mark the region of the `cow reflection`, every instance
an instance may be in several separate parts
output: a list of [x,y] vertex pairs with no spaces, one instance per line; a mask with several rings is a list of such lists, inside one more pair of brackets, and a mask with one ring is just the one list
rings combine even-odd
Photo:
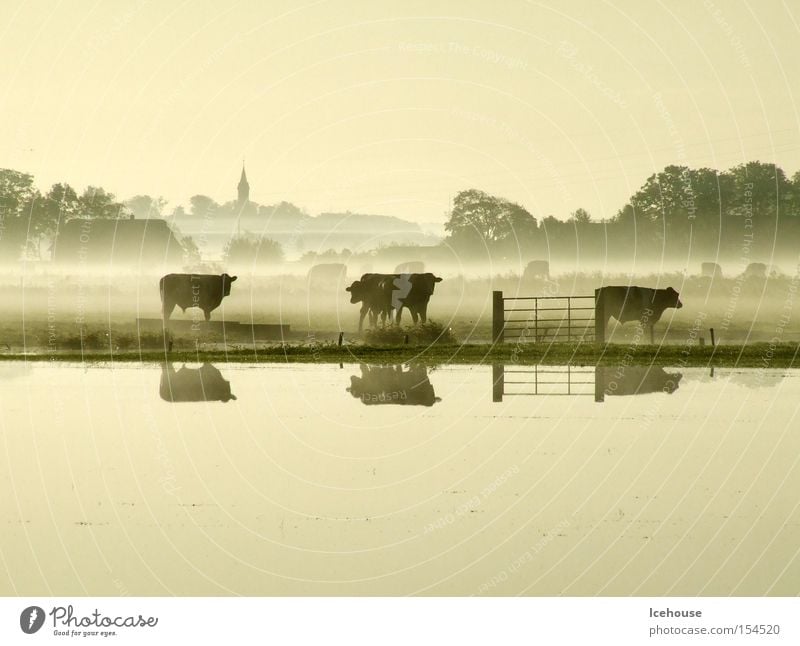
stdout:
[[426,366],[412,366],[405,370],[402,365],[382,366],[369,366],[361,363],[361,376],[351,376],[351,385],[347,390],[353,397],[358,398],[366,405],[388,404],[430,406],[442,400],[435,396],[434,389],[428,378]]
[[604,395],[617,396],[636,395],[660,392],[671,394],[677,390],[683,375],[679,373],[666,372],[662,366],[596,366],[595,371],[595,401],[603,401]]
[[221,372],[210,363],[205,363],[198,369],[187,368],[184,364],[177,372],[170,363],[163,364],[159,390],[161,398],[169,402],[184,402],[217,401],[226,402],[237,399],[231,392],[230,383],[222,377]]

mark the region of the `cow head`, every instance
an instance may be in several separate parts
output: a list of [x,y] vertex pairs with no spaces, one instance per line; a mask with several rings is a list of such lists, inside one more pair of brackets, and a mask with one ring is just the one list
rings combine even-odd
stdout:
[[667,306],[672,307],[679,309],[683,306],[679,298],[679,293],[671,287],[668,287],[665,291],[667,298]]
[[229,296],[231,289],[231,284],[239,277],[235,276],[231,276],[226,273],[225,272],[222,276],[223,296]]
[[417,288],[422,295],[432,295],[434,292],[435,284],[442,281],[442,277],[438,277],[428,271],[427,273],[417,274],[412,274],[410,279],[413,286]]
[[350,302],[353,304],[357,303],[363,300],[364,292],[364,283],[360,280],[357,280],[344,290],[351,293]]

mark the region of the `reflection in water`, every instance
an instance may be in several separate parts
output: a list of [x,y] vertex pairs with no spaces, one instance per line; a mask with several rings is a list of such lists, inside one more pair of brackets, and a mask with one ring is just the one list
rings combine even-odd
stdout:
[[14,363],[4,364],[0,364],[0,380],[13,379],[20,377],[29,375],[33,369],[27,364],[19,364],[15,362]]
[[603,401],[605,395],[613,396],[638,395],[659,392],[670,394],[677,390],[682,377],[682,373],[670,373],[660,366],[596,366],[595,371],[595,401]]
[[[364,385],[359,364],[291,363],[222,363],[218,367],[236,388],[237,402],[169,405],[157,397],[159,367],[131,362],[41,362],[26,377],[0,382],[2,450],[0,454],[0,479],[9,493],[0,498],[1,547],[0,596],[115,596],[123,589],[132,596],[336,596],[660,596],[795,596],[798,591],[800,456],[800,369],[772,370],[785,376],[776,388],[745,388],[727,380],[732,369],[718,369],[715,382],[702,382],[709,368],[665,367],[682,375],[677,392],[594,400],[595,366],[540,366],[539,382],[570,382],[568,396],[508,397],[498,406],[488,397],[489,366],[448,365],[428,375],[443,402],[429,407],[367,406],[344,390],[353,374]],[[509,389],[532,392],[535,387],[510,384],[537,378],[510,362],[504,367]],[[758,377],[757,370],[734,369]]]
[[785,375],[784,371],[759,368],[758,369],[742,370],[734,370],[730,372],[723,370],[719,377],[728,379],[729,383],[740,385],[751,389],[758,388],[774,388],[778,386],[783,382]]
[[351,376],[351,385],[347,390],[353,397],[358,398],[366,405],[390,404],[430,406],[442,400],[435,395],[433,387],[429,380],[426,367],[421,365],[410,366],[408,370],[404,370],[402,365],[378,366],[372,366],[360,364],[361,376]]
[[216,401],[226,402],[237,399],[231,392],[230,383],[222,377],[221,372],[210,363],[205,363],[198,369],[187,368],[184,364],[177,372],[170,363],[163,363],[159,392],[162,399],[169,402],[183,402]]
[[522,395],[533,396],[546,395],[550,396],[563,395],[574,396],[594,394],[595,401],[603,402],[606,395],[612,396],[636,395],[660,392],[671,394],[678,389],[683,374],[667,372],[662,366],[598,366],[594,368],[581,366],[527,366],[495,364],[493,368],[493,401],[502,402],[505,396],[517,396]]
[[592,395],[595,381],[594,371],[592,367],[567,365],[516,365],[493,364],[493,401],[502,402],[504,396],[538,396],[543,395],[558,396]]

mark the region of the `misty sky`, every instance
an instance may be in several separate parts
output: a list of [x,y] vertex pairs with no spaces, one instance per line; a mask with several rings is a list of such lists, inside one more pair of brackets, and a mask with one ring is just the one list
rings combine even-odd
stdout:
[[538,217],[551,213],[563,218],[580,206],[597,218],[610,217],[651,173],[670,163],[725,168],[752,159],[778,163],[791,175],[800,168],[800,84],[800,4],[780,1],[558,2],[493,1],[292,1],[246,2],[129,0],[52,2],[3,0],[0,15],[0,165],[33,173],[41,189],[64,179],[80,189],[92,182],[126,198],[138,192],[164,196],[174,205],[201,191],[222,202],[235,198],[242,157],[246,158],[252,199],[264,204],[287,199],[315,213],[326,210],[384,213],[421,221],[441,221],[454,193],[471,186],[518,201]]

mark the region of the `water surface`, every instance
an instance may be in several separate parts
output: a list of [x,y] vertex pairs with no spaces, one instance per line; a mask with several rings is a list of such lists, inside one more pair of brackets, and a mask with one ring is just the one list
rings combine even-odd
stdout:
[[80,365],[4,363],[0,368],[0,482],[1,488],[0,593],[26,595],[397,595],[404,594],[494,595],[795,595],[800,577],[799,372],[729,369],[617,369],[478,366],[242,365]]

